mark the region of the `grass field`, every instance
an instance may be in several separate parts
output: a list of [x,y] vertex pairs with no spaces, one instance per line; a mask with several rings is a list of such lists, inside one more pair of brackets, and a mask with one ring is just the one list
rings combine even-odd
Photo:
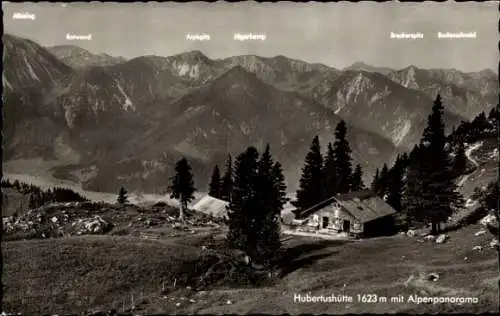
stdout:
[[[434,312],[451,313],[455,312],[472,313],[498,311],[498,287],[499,273],[497,252],[487,247],[479,252],[471,250],[474,245],[486,246],[492,237],[487,234],[475,237],[474,233],[479,230],[480,226],[472,226],[450,233],[450,241],[444,244],[418,243],[415,238],[397,236],[350,242],[296,237],[286,242],[286,250],[283,260],[287,265],[282,277],[274,285],[262,288],[217,288],[204,292],[186,288],[186,271],[182,267],[201,256],[204,239],[196,235],[179,238],[150,241],[126,236],[92,236],[55,239],[8,242],[4,244],[5,311],[32,314],[50,313],[71,314],[89,311],[129,308],[133,297],[139,314],[165,313],[170,314],[190,314],[194,313],[233,314],[263,313],[267,314],[298,313],[322,314],[407,312],[412,313]],[[466,296],[479,298],[478,304],[455,304],[375,303],[356,302],[356,294],[374,294],[387,297],[402,295],[406,298],[412,294],[431,296]],[[294,294],[306,295],[309,291],[311,295],[345,294],[354,298],[353,303],[294,303]],[[427,281],[411,282],[405,285],[411,275],[418,277],[421,272],[434,272],[440,274],[437,282]],[[162,282],[168,285],[169,293],[161,294]]]

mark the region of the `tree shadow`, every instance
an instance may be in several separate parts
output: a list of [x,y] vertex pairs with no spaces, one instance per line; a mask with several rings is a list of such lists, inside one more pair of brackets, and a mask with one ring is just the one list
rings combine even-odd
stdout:
[[[338,253],[337,249],[331,249],[346,243],[348,241],[338,240],[317,240],[319,241],[310,242],[284,248],[280,254],[279,263],[280,272],[278,277],[282,278],[299,269],[309,266],[322,259]],[[330,247],[330,251],[326,252],[322,250],[329,249]]]

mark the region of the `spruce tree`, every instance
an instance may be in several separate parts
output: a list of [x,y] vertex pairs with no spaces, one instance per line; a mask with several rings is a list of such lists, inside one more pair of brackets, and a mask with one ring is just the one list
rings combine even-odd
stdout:
[[418,181],[414,178],[419,178],[419,182],[422,188],[417,192],[412,192],[407,198],[411,200],[422,200],[419,206],[419,212],[424,212],[425,221],[431,223],[433,235],[440,232],[439,223],[446,221],[449,216],[456,210],[463,206],[463,199],[457,191],[457,187],[454,181],[453,166],[445,147],[446,139],[444,132],[443,114],[444,110],[441,101],[441,97],[438,95],[432,108],[432,112],[428,118],[428,123],[424,131],[420,146],[419,155],[419,162],[412,172],[416,171],[416,175],[412,175],[412,179],[407,179],[407,182],[412,181]]
[[128,203],[127,191],[123,188],[125,187],[120,187],[118,194],[117,201],[119,204],[124,205]]
[[34,209],[38,207],[36,201],[35,195],[34,194],[30,194],[29,199],[29,205],[28,205],[30,209]]
[[325,185],[324,184],[325,192],[325,198],[331,197],[336,194],[336,177],[335,160],[333,146],[331,142],[329,142],[327,148],[327,152],[324,159],[323,173],[324,177]]
[[187,209],[188,203],[194,199],[194,194],[195,190],[193,176],[191,172],[191,167],[187,159],[183,158],[176,163],[175,170],[176,173],[174,177],[171,178],[171,184],[169,187],[170,194],[170,198],[177,199],[180,204],[180,211],[179,218],[182,222],[184,219],[184,214]]
[[[431,202],[423,196],[428,194],[428,186],[425,185],[424,180],[421,176],[423,172],[420,162],[415,161],[410,164],[407,171],[406,180],[403,186],[402,207],[406,217],[405,219],[408,226],[410,227],[414,225],[421,225],[428,222],[428,213],[426,212],[427,208],[431,206]],[[417,151],[415,151],[413,156],[416,156]]]
[[218,165],[215,165],[211,178],[211,180],[209,186],[209,195],[216,198],[220,199],[221,197],[221,186],[222,184],[219,170]]
[[256,183],[255,202],[258,206],[253,213],[254,228],[252,232],[255,234],[255,259],[260,262],[268,266],[275,262],[276,256],[281,245],[280,240],[280,227],[279,220],[282,207],[283,196],[284,192],[280,182],[283,177],[275,167],[276,165],[273,161],[268,144],[258,163],[258,169]]
[[408,164],[412,164],[418,161],[420,154],[420,147],[417,143],[412,149],[408,157]]
[[377,168],[375,174],[375,175],[372,181],[371,186],[371,191],[375,192],[374,193],[378,192],[378,183],[380,179],[380,177],[379,172],[380,174],[379,168]]
[[352,171],[352,165],[351,150],[348,142],[346,137],[347,133],[347,127],[345,121],[338,122],[335,132],[336,139],[334,143],[333,152],[334,150],[335,172],[336,182],[335,189],[335,193],[345,193],[349,192],[350,188],[351,179]]
[[463,142],[459,142],[457,150],[454,158],[453,165],[454,175],[457,176],[461,175],[466,171],[467,163],[467,159],[465,151],[465,147]]
[[500,210],[498,208],[498,204],[500,200],[500,195],[499,180],[498,178],[492,182],[487,186],[487,190],[486,191],[488,192],[484,199],[480,203],[488,210],[495,210],[496,215]]
[[352,175],[351,182],[351,190],[354,191],[358,191],[364,189],[364,186],[362,178],[363,175],[361,165],[359,164],[357,164],[354,171]]
[[246,151],[237,156],[235,161],[234,176],[231,199],[228,209],[228,225],[229,231],[227,237],[227,242],[230,247],[242,250],[248,253],[254,252],[256,243],[254,230],[255,226],[254,218],[254,211],[260,206],[256,198],[259,153],[255,147],[248,147]]
[[226,164],[226,171],[221,181],[221,190],[220,197],[221,199],[229,202],[231,199],[232,190],[233,184],[233,176],[232,159],[231,155],[229,155]]
[[402,208],[402,193],[404,184],[403,179],[405,171],[405,160],[404,156],[400,156],[398,155],[395,162],[393,166],[389,171],[389,180],[387,184],[387,203],[393,207],[396,211],[400,212]]
[[287,197],[286,191],[286,187],[284,174],[282,166],[279,162],[275,162],[274,166],[273,164],[272,175],[276,192],[277,195],[275,201],[277,203],[277,207],[279,208],[283,208],[283,207],[289,200]]
[[489,113],[488,118],[488,119],[494,130],[494,131],[499,132],[500,113],[499,108],[497,107],[493,107]]
[[384,163],[380,173],[379,174],[379,178],[376,185],[375,190],[375,194],[383,198],[386,193],[387,193],[387,189],[389,181],[389,170],[387,164]]
[[477,133],[481,133],[482,132],[489,127],[490,127],[490,123],[489,123],[485,113],[483,112],[482,112],[476,116],[472,122],[473,130],[474,128]]
[[306,209],[324,200],[325,196],[324,187],[323,160],[318,136],[315,136],[312,142],[310,149],[305,158],[305,164],[302,170],[302,174],[299,183],[299,188],[297,191],[297,200],[292,204],[301,209]]

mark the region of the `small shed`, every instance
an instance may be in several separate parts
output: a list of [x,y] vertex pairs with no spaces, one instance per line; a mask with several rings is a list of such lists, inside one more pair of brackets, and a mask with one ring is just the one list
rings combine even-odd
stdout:
[[305,210],[295,210],[296,219],[302,220],[307,218],[307,230],[314,230],[321,233],[329,233],[336,234],[344,232],[359,237],[369,237],[383,235],[389,235],[395,233],[394,218],[395,210],[381,198],[368,190],[364,190],[343,194],[338,194]]

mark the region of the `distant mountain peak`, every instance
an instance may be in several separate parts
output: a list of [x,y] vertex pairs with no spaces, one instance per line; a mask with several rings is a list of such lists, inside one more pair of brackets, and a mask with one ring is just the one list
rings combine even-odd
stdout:
[[117,57],[104,53],[96,54],[89,51],[79,46],[75,45],[58,45],[56,46],[46,47],[47,50],[64,62],[69,65],[76,68],[92,66],[108,66],[127,61],[122,57]]
[[358,62],[355,62],[349,66],[344,68],[343,70],[346,71],[352,70],[353,71],[363,71],[370,72],[374,73],[375,72],[383,74],[387,74],[392,71],[392,69],[384,67],[376,67],[360,61],[356,61]]
[[493,70],[489,68],[486,68],[478,72],[479,74],[484,75],[491,76],[495,76],[497,75],[494,70]]
[[355,62],[349,66],[347,67],[345,67],[345,69],[349,69],[361,67],[372,67],[372,66],[360,61],[356,61],[358,62]]
[[412,64],[403,69],[406,70],[410,70],[415,71],[413,70],[417,70],[421,69],[416,66]]
[[198,50],[194,50],[186,52],[177,55],[171,56],[175,59],[176,58],[178,58],[189,61],[199,61],[208,62],[211,60],[207,56],[200,51]]

